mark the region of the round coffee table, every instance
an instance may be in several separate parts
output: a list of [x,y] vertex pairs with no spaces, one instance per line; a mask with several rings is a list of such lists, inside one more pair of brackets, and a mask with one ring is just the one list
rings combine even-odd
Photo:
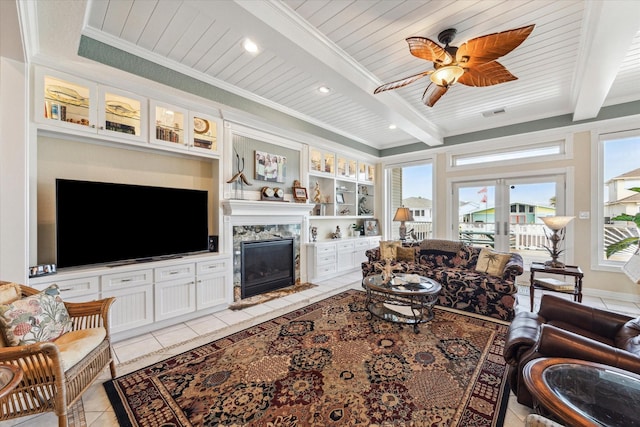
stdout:
[[534,407],[544,415],[548,412],[568,425],[575,426],[596,426],[625,427],[640,426],[640,421],[637,415],[637,408],[640,403],[640,375],[602,364],[582,360],[563,358],[539,358],[526,363],[523,372],[524,381],[534,400]]
[[419,333],[419,324],[426,322],[434,318],[433,307],[438,299],[438,295],[441,290],[441,285],[434,280],[422,276],[410,274],[395,274],[391,280],[384,281],[382,275],[373,275],[364,278],[362,284],[368,294],[366,304],[370,314],[385,320],[396,323],[413,325],[415,333]]

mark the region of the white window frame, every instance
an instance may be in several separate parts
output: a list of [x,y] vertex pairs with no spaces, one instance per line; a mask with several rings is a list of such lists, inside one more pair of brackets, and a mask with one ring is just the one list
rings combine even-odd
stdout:
[[384,199],[383,203],[384,207],[384,233],[385,239],[392,238],[392,219],[395,212],[392,212],[391,199],[391,176],[389,172],[391,169],[400,168],[430,164],[432,169],[432,230],[436,230],[436,222],[435,211],[436,213],[437,187],[436,182],[438,174],[437,173],[436,159],[433,157],[427,157],[417,160],[398,161],[391,163],[383,164],[384,182]]
[[597,172],[592,174],[592,181],[591,183],[592,193],[597,196],[592,198],[592,211],[594,214],[592,220],[591,240],[598,243],[592,246],[591,255],[591,269],[596,270],[614,272],[620,272],[625,262],[612,260],[607,259],[604,255],[605,246],[604,245],[604,209],[604,142],[606,141],[636,137],[640,137],[640,128],[632,128],[628,127],[625,129],[602,129],[591,132],[591,145],[592,159],[591,170]]

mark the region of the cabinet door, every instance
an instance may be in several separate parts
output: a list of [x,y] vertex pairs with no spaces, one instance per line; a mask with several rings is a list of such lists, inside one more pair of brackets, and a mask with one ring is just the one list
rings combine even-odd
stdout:
[[221,120],[211,116],[195,112],[190,112],[188,124],[189,132],[187,133],[188,137],[188,146],[190,150],[203,154],[219,156],[220,154],[222,131]]
[[35,90],[40,102],[36,103],[34,110],[35,120],[40,123],[77,131],[96,133],[97,113],[96,103],[97,93],[97,84],[50,70],[38,68],[36,72]]
[[341,242],[337,244],[338,253],[337,254],[337,271],[343,271],[350,270],[354,268],[354,241],[350,240],[349,241]]
[[186,125],[188,117],[188,111],[182,108],[152,100],[150,102],[150,117],[151,115],[149,134],[151,143],[182,150],[188,150],[186,130]]
[[224,274],[212,274],[210,275],[198,276],[196,283],[196,309],[200,310],[227,303],[227,296],[226,279],[228,276]]
[[98,129],[98,133],[113,137],[120,138],[142,143],[147,143],[148,99],[121,90],[100,86],[99,89],[99,97],[100,103],[98,107],[99,124]]
[[153,284],[143,286],[131,287],[113,291],[103,292],[101,297],[115,297],[115,301],[111,307],[110,313],[111,317],[110,321],[111,333],[115,333],[127,331],[136,328],[153,323],[154,319],[153,306]]
[[186,278],[157,283],[155,285],[155,320],[158,321],[167,319],[195,311],[196,304],[195,285],[194,278]]

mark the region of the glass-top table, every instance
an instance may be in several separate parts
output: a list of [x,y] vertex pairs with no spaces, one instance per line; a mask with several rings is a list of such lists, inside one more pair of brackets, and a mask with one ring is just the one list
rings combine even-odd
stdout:
[[534,403],[539,411],[545,414],[545,410],[570,426],[590,426],[627,427],[640,426],[637,409],[640,405],[640,375],[602,364],[574,359],[556,358],[541,358],[530,361],[524,368],[524,380],[534,399]]
[[364,278],[362,284],[368,294],[366,304],[369,311],[372,315],[391,322],[405,324],[413,324],[415,334],[419,332],[419,324],[429,321],[434,317],[433,308],[441,290],[441,285],[433,279],[413,274],[395,274],[391,280],[385,280],[382,275],[373,275]]

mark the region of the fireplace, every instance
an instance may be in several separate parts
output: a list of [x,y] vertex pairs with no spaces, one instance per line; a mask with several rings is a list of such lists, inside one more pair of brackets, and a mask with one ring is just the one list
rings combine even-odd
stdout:
[[295,255],[293,238],[284,238],[282,239],[245,241],[241,242],[241,299],[293,285],[295,281]]

